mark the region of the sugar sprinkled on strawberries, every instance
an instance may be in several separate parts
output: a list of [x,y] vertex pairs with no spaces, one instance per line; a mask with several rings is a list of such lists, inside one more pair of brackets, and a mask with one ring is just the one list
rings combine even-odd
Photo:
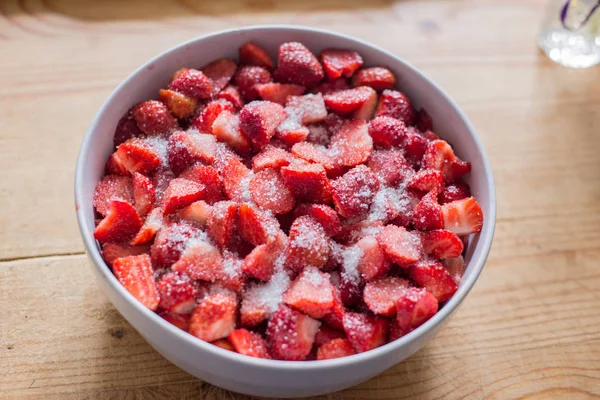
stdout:
[[358,284],[360,280],[360,274],[358,270],[358,266],[362,257],[363,257],[364,253],[362,249],[356,246],[352,246],[343,250],[341,254],[342,260],[343,269],[342,274],[346,280]]
[[271,278],[266,284],[256,284],[249,287],[244,296],[257,305],[266,307],[271,313],[275,312],[282,302],[284,292],[289,288],[291,281],[283,266],[286,257],[280,256],[275,262],[275,269],[276,271]]
[[324,126],[320,125],[308,125],[309,134],[307,138],[307,141],[314,143],[318,145],[327,146],[330,140],[330,135],[328,131]]
[[168,155],[168,140],[163,137],[159,136],[150,136],[145,139],[150,147],[159,155],[161,162],[161,166],[165,168],[169,168]]
[[227,277],[234,278],[240,275],[243,265],[243,260],[238,258],[236,253],[231,252],[227,250],[223,252],[223,267],[222,271]]

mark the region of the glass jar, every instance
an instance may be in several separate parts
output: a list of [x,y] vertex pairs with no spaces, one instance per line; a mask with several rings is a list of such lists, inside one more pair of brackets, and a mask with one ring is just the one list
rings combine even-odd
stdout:
[[567,67],[586,68],[600,63],[600,19],[599,0],[551,0],[547,12],[542,29],[538,38],[538,43],[541,49],[554,61]]

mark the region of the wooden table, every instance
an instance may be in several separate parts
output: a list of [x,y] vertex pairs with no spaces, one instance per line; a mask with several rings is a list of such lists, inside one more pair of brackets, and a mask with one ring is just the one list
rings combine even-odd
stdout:
[[356,388],[325,397],[329,399],[556,398],[580,399],[600,395],[600,156],[600,69],[570,70],[553,64],[536,50],[536,36],[546,0],[485,1],[477,0],[392,1],[388,0],[303,0],[140,1],[81,2],[74,0],[11,0],[0,2],[0,282],[0,398],[195,398],[208,399],[244,398],[201,382],[162,359],[120,316],[97,287],[85,259],[75,219],[72,189],[75,160],[85,130],[105,98],[126,75],[147,59],[179,43],[208,32],[250,24],[289,23],[323,27],[368,40],[403,57],[439,83],[469,115],[484,142],[495,173],[498,196],[498,220],[493,250],[479,281],[455,317],[436,339],[408,360]]

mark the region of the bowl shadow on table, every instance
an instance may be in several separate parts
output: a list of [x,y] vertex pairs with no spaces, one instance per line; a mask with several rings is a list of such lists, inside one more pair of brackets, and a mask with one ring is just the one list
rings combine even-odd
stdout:
[[111,20],[150,20],[194,16],[223,17],[241,14],[245,15],[278,13],[305,12],[315,13],[322,12],[334,12],[338,10],[347,10],[358,11],[364,9],[374,9],[390,7],[390,0],[373,0],[366,2],[362,0],[217,0],[138,0],[119,2],[101,2],[90,0],[55,0],[26,3],[14,1],[8,5],[0,6],[0,10],[8,18],[16,14],[28,14],[37,15],[47,13],[61,15],[65,17],[88,22]]
[[[107,328],[105,337],[109,343],[102,346],[105,359],[115,359],[122,355],[129,354],[130,361],[137,358],[141,362],[134,364],[128,362],[129,368],[122,369],[119,373],[119,378],[114,381],[105,389],[101,389],[103,395],[122,395],[127,393],[140,398],[168,398],[214,400],[223,400],[228,399],[245,400],[268,399],[263,397],[255,397],[238,394],[212,385],[195,378],[170,363],[158,353],[114,310],[104,310]],[[377,399],[381,398],[398,399],[418,398],[427,399],[427,395],[434,388],[429,386],[434,384],[432,377],[434,367],[429,359],[429,346],[426,346],[413,356],[373,378],[357,386],[332,394],[307,398],[313,400]],[[113,308],[106,304],[107,308]]]

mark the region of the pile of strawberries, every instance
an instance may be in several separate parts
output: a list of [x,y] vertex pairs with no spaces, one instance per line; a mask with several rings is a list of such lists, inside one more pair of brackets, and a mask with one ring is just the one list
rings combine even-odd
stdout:
[[207,342],[248,356],[284,360],[323,360],[364,352],[401,337],[423,324],[455,293],[464,268],[463,253],[469,235],[481,230],[484,215],[463,178],[471,166],[457,157],[451,146],[432,131],[432,121],[425,110],[415,111],[408,97],[396,89],[395,73],[384,67],[363,67],[362,57],[352,50],[326,49],[317,57],[301,43],[284,43],[279,47],[277,66],[260,46],[249,41],[239,49],[239,60],[219,59],[199,69],[179,69],[157,98],[134,105],[118,122],[114,136],[115,152],[108,158],[105,177],[97,184],[93,202],[98,216],[94,237],[102,244],[104,258],[124,287],[147,307],[176,326]]

